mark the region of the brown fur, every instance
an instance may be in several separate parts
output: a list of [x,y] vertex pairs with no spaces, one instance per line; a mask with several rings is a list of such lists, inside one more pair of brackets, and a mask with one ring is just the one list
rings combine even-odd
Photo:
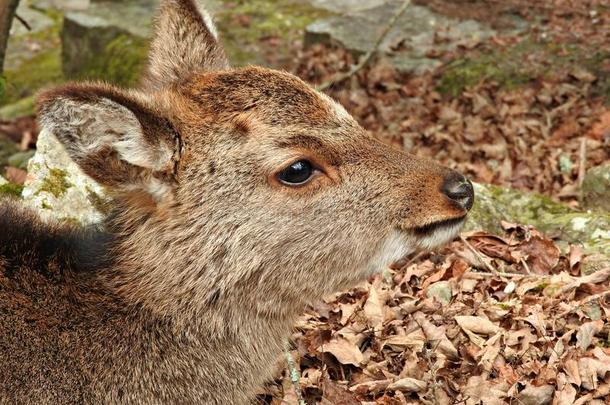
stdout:
[[[117,205],[100,232],[44,223],[12,201],[0,204],[0,230],[0,256],[0,399],[12,403],[179,403],[244,404],[251,400],[253,391],[266,380],[295,319],[309,301],[350,286],[411,251],[441,244],[454,236],[469,207],[447,197],[442,190],[451,171],[426,160],[401,153],[373,139],[341,107],[291,74],[255,67],[230,70],[211,28],[191,0],[164,0],[152,46],[150,67],[141,90],[122,90],[103,84],[66,85],[39,96],[39,114],[42,127],[55,134],[84,172],[109,189]],[[290,187],[279,182],[277,173],[298,159],[308,159],[320,170],[304,186]]]

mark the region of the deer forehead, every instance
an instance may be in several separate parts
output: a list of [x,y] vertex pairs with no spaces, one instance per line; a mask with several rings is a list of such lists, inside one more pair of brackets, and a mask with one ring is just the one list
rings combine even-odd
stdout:
[[245,113],[252,118],[264,123],[278,127],[300,125],[316,128],[347,126],[352,126],[356,123],[342,106],[324,94],[317,91],[298,78],[288,73],[257,67],[246,68],[215,72],[208,72],[195,75],[181,91],[203,110],[202,116],[216,119],[220,116],[227,117]]

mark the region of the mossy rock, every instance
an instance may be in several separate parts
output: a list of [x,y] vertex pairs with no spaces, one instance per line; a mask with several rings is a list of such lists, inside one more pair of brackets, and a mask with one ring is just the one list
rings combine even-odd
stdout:
[[[230,61],[233,65],[240,66],[251,64],[267,65],[264,55],[266,45],[264,41],[267,38],[278,37],[282,39],[282,44],[273,49],[276,58],[281,62],[292,57],[290,43],[303,37],[306,27],[318,19],[332,15],[329,11],[312,6],[305,1],[284,0],[280,1],[268,0],[237,0],[234,7],[217,7],[215,14],[215,18]],[[246,24],[239,23],[239,17],[246,16],[250,19]]]
[[593,213],[589,212],[578,212],[563,204],[557,202],[546,196],[534,193],[525,193],[506,187],[487,185],[475,184],[475,204],[471,212],[465,230],[483,230],[494,233],[502,234],[501,221],[513,222],[525,225],[531,225],[539,230],[568,243],[580,245],[588,252],[601,253],[610,257],[610,213],[606,212]]
[[148,42],[146,38],[135,35],[122,29],[107,24],[105,20],[92,18],[81,13],[69,13],[64,20],[64,29],[62,33],[62,50],[63,72],[66,77],[72,79],[100,79],[124,86],[132,86],[136,84],[146,59]]
[[587,208],[592,209],[606,211],[610,211],[610,163],[598,166],[591,169],[586,173],[582,186],[583,202]]
[[[580,45],[568,44],[559,44],[552,42],[539,40],[531,36],[514,45],[506,47],[495,47],[474,51],[468,56],[456,60],[448,64],[443,70],[438,82],[437,89],[443,94],[455,97],[462,93],[466,88],[474,86],[484,81],[496,83],[501,89],[512,90],[539,78],[543,79],[572,72],[582,72],[588,75],[592,75],[595,80],[593,87],[594,95],[610,96],[610,77],[606,61],[610,58],[610,52],[601,50],[592,50]],[[523,64],[524,59],[529,62]]]

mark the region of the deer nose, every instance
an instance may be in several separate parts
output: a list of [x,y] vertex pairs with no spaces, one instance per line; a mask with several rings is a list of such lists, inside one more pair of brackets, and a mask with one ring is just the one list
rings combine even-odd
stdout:
[[470,210],[474,202],[474,192],[472,184],[468,179],[461,174],[456,172],[450,172],[444,179],[442,191],[449,199],[465,210]]

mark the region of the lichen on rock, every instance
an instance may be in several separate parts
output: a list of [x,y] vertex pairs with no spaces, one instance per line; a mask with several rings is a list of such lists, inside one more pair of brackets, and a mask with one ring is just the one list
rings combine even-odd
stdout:
[[582,246],[588,252],[599,252],[610,256],[610,212],[579,212],[546,196],[534,193],[525,193],[510,188],[490,185],[475,184],[475,203],[466,226],[466,230],[484,230],[494,233],[502,233],[501,221],[513,222],[526,225],[531,225],[553,237],[557,237],[566,242]]
[[586,173],[582,186],[583,202],[587,208],[606,211],[610,211],[610,163],[598,166],[591,169]]
[[77,165],[72,161],[59,141],[49,132],[44,130],[40,133],[37,143],[37,152],[28,164],[28,174],[22,195],[26,203],[40,212],[44,219],[54,218],[86,224],[100,223],[103,219],[105,214],[105,203],[108,199],[102,187],[85,175]]

